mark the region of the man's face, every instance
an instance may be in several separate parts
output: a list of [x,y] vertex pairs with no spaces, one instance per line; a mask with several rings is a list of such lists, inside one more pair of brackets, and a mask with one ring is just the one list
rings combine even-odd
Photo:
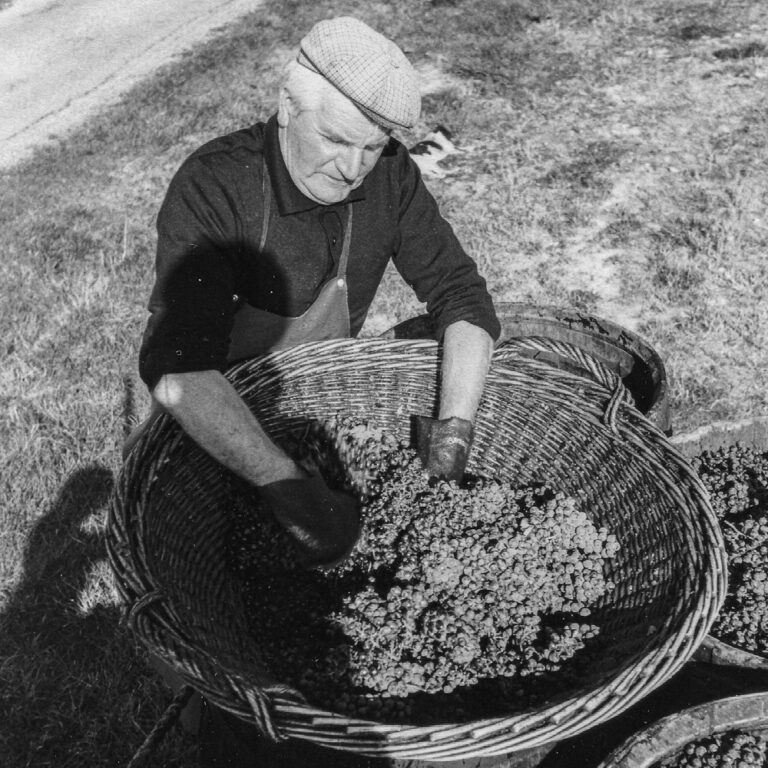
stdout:
[[285,93],[281,100],[279,116],[281,150],[291,178],[302,193],[316,202],[327,205],[343,201],[351,191],[360,185],[376,163],[389,138],[387,133],[369,120],[341,93],[332,90],[317,109],[298,111],[294,102]]

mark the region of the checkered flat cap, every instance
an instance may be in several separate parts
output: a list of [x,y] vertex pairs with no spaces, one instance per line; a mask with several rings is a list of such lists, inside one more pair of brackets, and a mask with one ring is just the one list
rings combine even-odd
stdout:
[[416,73],[400,48],[394,43],[362,22],[352,17],[339,17],[318,22],[301,41],[297,62],[323,76],[354,103],[363,113],[377,124],[390,129],[412,127],[418,119],[421,108],[421,99]]

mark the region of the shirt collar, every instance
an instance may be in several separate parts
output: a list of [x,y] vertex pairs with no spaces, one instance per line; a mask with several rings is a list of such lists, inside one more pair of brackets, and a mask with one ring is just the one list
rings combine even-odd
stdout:
[[[303,194],[294,183],[285,164],[279,144],[277,116],[273,115],[266,123],[263,152],[270,175],[271,184],[280,215],[285,215],[297,213],[319,207],[327,208],[332,207],[315,202]],[[339,204],[366,199],[364,190],[366,179],[362,185],[351,191],[347,198]]]

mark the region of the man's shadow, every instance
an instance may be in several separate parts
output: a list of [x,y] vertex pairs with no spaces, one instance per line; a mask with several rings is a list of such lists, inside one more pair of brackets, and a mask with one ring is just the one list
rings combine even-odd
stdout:
[[[114,481],[112,472],[101,464],[93,464],[75,470],[64,483],[53,503],[33,526],[24,548],[20,578],[0,616],[0,753],[2,766],[74,766],[89,768],[126,765],[168,702],[169,695],[146,665],[145,654],[120,622],[121,612],[116,603],[107,563],[103,532]],[[189,747],[173,735],[161,747],[158,764],[188,768],[196,764],[187,754]]]

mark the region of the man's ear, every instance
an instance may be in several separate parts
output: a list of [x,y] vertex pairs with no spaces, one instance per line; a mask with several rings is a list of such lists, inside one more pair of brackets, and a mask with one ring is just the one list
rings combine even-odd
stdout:
[[295,116],[297,111],[295,102],[291,95],[285,87],[280,89],[278,111],[277,119],[279,127],[284,128],[288,125],[290,118]]

